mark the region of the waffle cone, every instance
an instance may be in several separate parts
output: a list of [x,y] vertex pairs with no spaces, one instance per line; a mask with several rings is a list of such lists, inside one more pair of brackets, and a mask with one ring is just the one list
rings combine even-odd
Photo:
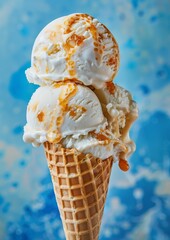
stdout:
[[46,142],[44,145],[49,168],[51,175],[55,194],[66,237],[67,240],[97,240],[99,235],[100,227],[104,208],[112,165],[113,161],[111,157],[105,160],[97,158],[90,154],[84,154],[74,149],[66,149],[58,146],[58,145]]

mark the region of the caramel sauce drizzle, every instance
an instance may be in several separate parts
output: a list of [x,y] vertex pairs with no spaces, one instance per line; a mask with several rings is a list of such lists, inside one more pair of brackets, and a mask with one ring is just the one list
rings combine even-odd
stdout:
[[43,111],[42,111],[38,113],[37,116],[38,119],[41,123],[44,119],[44,115],[45,116]]
[[59,104],[64,114],[65,113],[68,111],[68,105],[70,98],[71,98],[75,95],[77,91],[77,87],[76,84],[72,83],[66,83],[68,84],[63,84],[67,86],[66,90],[65,88],[63,92],[62,90],[59,97]]
[[71,78],[64,78],[63,82],[64,81],[65,82],[73,82],[80,85],[84,86],[84,84],[76,78],[75,77],[73,78],[69,79]]
[[108,66],[115,66],[115,69],[116,71],[119,65],[118,57],[118,53],[115,54],[115,55],[108,59],[107,63],[105,64]]
[[76,49],[75,50],[75,46],[80,46],[83,42],[85,38],[84,36],[79,36],[76,34],[71,35],[68,39],[67,39],[65,44],[63,44],[64,49],[67,55],[66,58],[67,65],[68,71],[71,76],[75,76],[76,75],[75,66],[75,62],[72,60],[71,59],[73,55],[74,54]]
[[70,107],[69,105],[69,109],[68,107],[70,117],[71,117],[75,120],[76,120],[80,117],[81,117],[83,113],[87,112],[87,109],[85,107],[77,105],[71,105]]
[[116,58],[112,57],[107,61],[107,65],[111,66],[115,64],[116,62]]
[[79,85],[83,85],[82,82],[80,82],[77,78],[73,78],[69,79],[70,78],[64,78],[63,80],[56,82],[55,82],[51,85],[55,88],[59,88],[61,86],[66,85],[70,83],[73,84],[74,83]]
[[[65,29],[64,34],[68,34],[72,32],[72,26],[76,23],[81,19],[84,19],[91,25],[86,28],[86,31],[90,31],[92,36],[94,40],[94,50],[97,54],[96,55],[96,60],[99,60],[99,58],[103,52],[104,46],[103,47],[101,46],[102,36],[101,34],[98,34],[97,30],[94,24],[92,23],[93,19],[92,17],[86,14],[77,14],[73,16],[65,21],[66,28]],[[74,61],[71,60],[71,58],[75,51],[75,46],[80,46],[83,42],[85,38],[84,36],[79,36],[76,34],[74,34],[69,37],[64,45],[65,52],[67,53],[66,62],[67,60],[67,65],[69,73],[71,76],[75,76],[76,74]]]
[[69,34],[72,30],[72,26],[79,21],[79,20],[84,18],[84,20],[85,18],[87,22],[92,21],[93,18],[90,16],[86,14],[75,14],[75,15],[67,19],[66,18],[65,24],[66,28],[65,29],[64,34]]
[[46,69],[46,73],[49,73],[49,68],[47,64]]
[[127,161],[128,160],[122,159],[120,159],[119,162],[119,168],[123,171],[128,171],[129,169],[129,165]]
[[97,29],[93,23],[91,21],[91,25],[85,30],[89,30],[91,32],[94,42],[94,50],[96,53],[96,58],[97,62],[99,59],[99,55],[100,57],[103,52],[103,49],[105,48],[103,48],[101,43],[103,38],[102,36],[103,35],[99,33],[98,34]]
[[[85,38],[84,36],[78,36],[78,35],[74,33],[69,37],[63,47],[67,55],[66,58],[68,71],[70,75],[71,76],[75,76],[76,74],[75,68],[75,64],[73,60],[71,60],[72,57],[75,52],[75,46],[80,46],[83,42]],[[72,26],[82,18],[90,19],[89,18],[89,16],[85,14],[77,14],[73,16],[67,19],[66,18],[65,25],[66,27],[64,31],[64,34],[68,34],[72,32]]]
[[47,51],[47,54],[50,55],[55,54],[60,51],[59,45],[58,44],[54,44],[52,48]]
[[115,86],[113,82],[106,82],[106,87],[110,94],[114,94],[115,88]]
[[102,141],[104,146],[105,145],[106,145],[111,142],[111,139],[101,132],[97,133],[94,131],[89,132],[91,133],[93,137],[97,139],[98,141]]
[[[118,69],[119,65],[119,48],[117,43],[115,39],[111,33],[110,33],[109,29],[105,26],[103,25],[106,30],[107,33],[109,38],[112,38],[112,42],[114,43],[113,50],[114,48],[114,53],[112,57],[110,57],[110,60],[109,58],[106,64],[109,66],[114,66],[114,70],[116,71]],[[113,76],[114,77],[116,73],[114,74],[113,75],[111,80],[113,80]]]
[[[85,19],[88,24],[91,25],[86,27],[86,31],[90,31],[92,36],[94,40],[94,50],[96,53],[96,61],[99,61],[102,56],[103,51],[105,48],[102,43],[103,39],[103,34],[99,33],[98,33],[97,29],[93,23],[93,17],[90,16],[86,14],[78,14],[66,19],[64,23],[65,25],[64,34],[68,34],[72,32],[73,30],[72,28],[74,24],[76,24],[79,20],[84,19]],[[76,50],[75,46],[80,46],[86,38],[87,37],[81,36],[80,36],[74,33],[69,37],[63,45],[66,55],[66,59],[68,71],[70,76],[74,78],[76,74],[75,63],[72,59],[72,57]],[[42,49],[47,52],[48,56],[56,53],[60,51],[60,48],[58,44],[56,44],[57,39],[62,37],[61,28],[61,26],[57,25],[58,30],[56,31],[52,31],[46,30],[47,35],[48,33],[48,37],[54,44],[54,45],[51,50],[50,48],[48,51],[46,46]],[[119,59],[118,55],[119,53],[117,44],[114,38],[107,28],[103,25],[103,26],[108,34],[113,40],[115,47],[114,45],[115,50],[115,54],[108,60],[106,64],[110,66],[115,66],[115,71],[118,67],[119,63]],[[39,71],[37,66],[34,63],[35,71],[37,72]],[[47,66],[46,71],[46,73],[49,73],[49,69]],[[113,75],[112,78],[114,77]]]
[[54,143],[58,143],[62,138],[60,131],[60,129],[63,123],[64,119],[64,117],[69,110],[69,106],[68,105],[69,101],[76,93],[78,88],[76,84],[71,82],[68,83],[64,82],[59,82],[54,84],[54,87],[59,88],[61,86],[66,86],[66,88],[62,90],[59,96],[59,105],[61,109],[61,116],[58,116],[56,119],[57,133],[55,130],[56,137],[53,141]]

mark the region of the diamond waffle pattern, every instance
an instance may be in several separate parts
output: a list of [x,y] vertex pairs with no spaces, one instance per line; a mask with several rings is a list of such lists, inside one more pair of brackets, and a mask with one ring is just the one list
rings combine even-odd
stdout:
[[79,152],[75,149],[65,149],[58,145],[47,142],[44,145],[49,168],[52,178],[55,194],[59,209],[66,237],[67,240],[97,240],[99,234],[101,221],[108,188],[109,180],[113,161],[111,157],[105,160],[97,158],[90,154],[84,154]]

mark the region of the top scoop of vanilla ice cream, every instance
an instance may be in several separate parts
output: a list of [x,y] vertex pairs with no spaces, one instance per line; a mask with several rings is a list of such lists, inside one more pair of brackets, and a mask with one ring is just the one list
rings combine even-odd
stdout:
[[87,86],[91,85],[96,88],[102,88],[105,82],[112,81],[119,67],[119,52],[117,43],[109,30],[96,19],[86,14],[72,14],[55,20],[50,23],[40,32],[35,41],[32,52],[31,67],[26,71],[26,75],[29,82],[41,85],[49,85],[55,82],[69,80],[80,82]]
[[57,83],[52,86],[45,86],[39,87],[33,95],[28,105],[27,112],[27,123],[24,129],[24,141],[31,142],[34,146],[38,146],[46,141],[57,143],[62,139],[67,136],[72,135],[73,138],[76,138],[80,135],[85,135],[92,131],[99,131],[107,126],[107,121],[103,114],[102,110],[101,105],[97,97],[92,90],[84,86],[79,85],[69,82],[71,83]]

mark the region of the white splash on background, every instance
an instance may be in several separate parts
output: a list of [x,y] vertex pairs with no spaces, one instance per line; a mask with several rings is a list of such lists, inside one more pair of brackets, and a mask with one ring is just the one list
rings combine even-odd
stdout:
[[141,116],[143,112],[145,113],[149,113],[149,115],[150,115],[156,111],[160,111],[165,112],[170,118],[170,84],[165,85],[163,88],[156,91],[155,91],[144,98],[144,101],[141,103],[140,108]]
[[143,190],[139,188],[136,188],[133,192],[134,199],[135,197],[138,201],[138,199],[142,199],[142,198],[144,194]]
[[[170,194],[170,180],[169,175],[167,171],[163,170],[152,171],[151,169],[142,167],[139,167],[138,171],[136,174],[132,174],[130,171],[125,174],[124,172],[114,170],[114,171],[111,178],[109,188],[114,190],[115,186],[116,188],[127,189],[135,186],[136,182],[143,178],[147,179],[149,181],[156,181],[157,183],[155,190],[155,192],[156,194],[161,196]],[[136,189],[134,192],[134,197],[137,199],[139,199],[143,197],[144,189]]]
[[[32,150],[29,154],[24,153],[24,151],[16,146],[0,141],[0,153],[2,156],[1,161],[1,165],[3,165],[3,168],[0,168],[0,176],[1,180],[0,185],[0,191],[1,195],[4,200],[1,206],[4,209],[9,204],[8,210],[3,211],[1,212],[2,216],[4,222],[11,221],[15,221],[19,220],[22,214],[23,214],[24,206],[37,199],[38,194],[42,191],[42,187],[40,184],[40,180],[46,175],[48,170],[47,168],[47,164],[44,163],[46,157],[40,151],[36,151]],[[20,206],[18,209],[18,205]]]
[[111,204],[110,209],[113,213],[114,211],[114,216],[119,216],[119,215],[124,213],[126,209],[126,207],[125,206],[121,204],[120,199],[117,197],[115,197],[111,199]]
[[0,27],[4,26],[5,24],[6,26],[7,21],[9,21],[11,13],[14,11],[14,6],[15,8],[16,4],[20,4],[19,2],[17,3],[15,2],[17,1],[6,1],[0,8],[0,19],[1,19],[0,23]]
[[165,180],[159,183],[156,189],[156,194],[159,196],[170,195],[170,179],[165,179]]
[[4,156],[3,162],[4,161],[6,166],[9,168],[16,162],[16,160],[22,157],[22,154],[20,150],[14,146],[3,143],[5,142],[0,141],[0,152],[1,150]]
[[147,213],[143,215],[142,219],[139,221],[137,226],[134,230],[134,231],[131,232],[128,237],[130,238],[128,239],[134,240],[138,239],[139,240],[149,239],[148,237],[149,235],[152,223],[155,213],[155,210],[157,209],[152,208],[154,209],[150,209]]

